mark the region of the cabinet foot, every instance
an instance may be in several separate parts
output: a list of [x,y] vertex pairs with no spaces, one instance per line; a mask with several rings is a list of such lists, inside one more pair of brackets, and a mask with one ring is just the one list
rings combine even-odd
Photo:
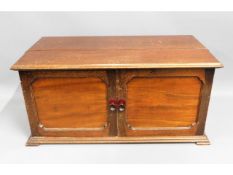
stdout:
[[210,142],[207,136],[205,135],[204,134],[205,137],[206,138],[200,141],[198,141],[197,140],[196,145],[210,145]]
[[29,137],[28,141],[26,142],[26,146],[39,146],[41,144],[37,142],[36,142],[31,138],[33,137]]
[[40,144],[32,143],[28,143],[27,141],[26,146],[40,146]]
[[210,145],[210,142],[208,141],[199,141],[201,142],[196,142],[196,145]]

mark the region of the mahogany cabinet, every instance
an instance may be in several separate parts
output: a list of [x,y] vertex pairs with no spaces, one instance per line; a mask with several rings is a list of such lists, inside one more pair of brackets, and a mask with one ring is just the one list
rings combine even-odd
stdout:
[[210,144],[204,132],[207,112],[215,68],[223,67],[221,63],[199,42],[192,36],[111,36],[103,37],[44,37],[36,43],[12,66],[12,70],[18,70],[24,95],[31,131],[31,136],[26,145],[35,145],[53,143],[138,143],[161,142],[194,142],[198,144]]

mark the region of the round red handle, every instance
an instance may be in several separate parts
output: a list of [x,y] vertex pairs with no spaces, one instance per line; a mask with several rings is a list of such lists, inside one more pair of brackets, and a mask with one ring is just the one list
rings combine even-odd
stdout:
[[120,112],[123,112],[125,109],[125,105],[126,103],[124,99],[120,99],[119,101],[118,99],[118,108]]
[[117,109],[118,105],[117,101],[114,99],[110,99],[109,102],[109,107],[110,111],[115,111]]
[[109,102],[109,110],[112,111],[116,111],[117,108],[120,112],[123,112],[125,109],[125,105],[126,103],[124,99],[122,99],[118,100],[118,101],[114,99],[110,99]]

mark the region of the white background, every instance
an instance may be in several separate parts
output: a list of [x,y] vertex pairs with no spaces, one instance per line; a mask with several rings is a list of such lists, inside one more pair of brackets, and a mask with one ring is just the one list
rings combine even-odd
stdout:
[[[0,12],[0,19],[1,24],[0,31],[0,83],[0,142],[1,146],[0,153],[0,162],[19,163],[233,163],[233,122],[232,115],[233,83],[232,78],[233,56],[233,13],[227,12],[160,12],[50,12]],[[210,139],[212,145],[208,146],[197,146],[193,144],[115,144],[108,145],[100,144],[88,145],[47,145],[36,147],[25,147],[25,143],[30,134],[27,117],[21,90],[19,86],[19,78],[17,73],[9,70],[10,66],[35,42],[42,36],[110,35],[176,35],[179,34],[191,34],[198,38],[225,66],[222,70],[217,68],[212,91],[212,96],[209,109],[206,132]]]

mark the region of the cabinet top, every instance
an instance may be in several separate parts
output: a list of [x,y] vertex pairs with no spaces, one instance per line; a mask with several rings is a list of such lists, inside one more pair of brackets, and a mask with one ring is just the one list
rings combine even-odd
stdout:
[[30,48],[11,68],[13,70],[36,70],[47,69],[51,70],[80,69],[111,69],[144,68],[215,68],[224,66],[196,39],[190,35],[182,35],[180,36],[99,36],[65,37],[43,37]]

